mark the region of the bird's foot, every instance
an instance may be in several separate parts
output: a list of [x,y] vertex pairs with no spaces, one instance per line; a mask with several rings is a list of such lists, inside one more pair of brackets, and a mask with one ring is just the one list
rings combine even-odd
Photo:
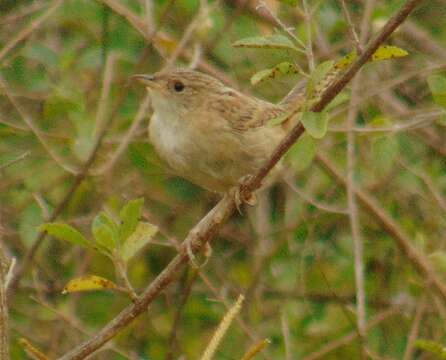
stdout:
[[255,194],[251,192],[247,194],[244,190],[245,185],[249,182],[252,177],[251,175],[246,175],[239,180],[239,185],[229,190],[229,194],[233,199],[237,209],[240,214],[242,214],[241,206],[245,203],[249,205],[253,206],[257,204],[257,198]]
[[199,269],[203,268],[208,262],[212,254],[212,249],[211,245],[207,242],[204,246],[204,251],[205,259],[203,263],[199,264],[197,261],[197,259],[192,250],[190,241],[188,242],[186,246],[186,251],[189,258],[189,260],[193,268],[198,270]]

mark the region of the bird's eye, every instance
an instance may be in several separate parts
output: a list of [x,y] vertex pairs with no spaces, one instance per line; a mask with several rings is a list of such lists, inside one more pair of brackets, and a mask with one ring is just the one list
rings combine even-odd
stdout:
[[174,84],[174,90],[177,92],[181,92],[183,91],[185,86],[184,85],[182,82],[178,81],[177,80]]

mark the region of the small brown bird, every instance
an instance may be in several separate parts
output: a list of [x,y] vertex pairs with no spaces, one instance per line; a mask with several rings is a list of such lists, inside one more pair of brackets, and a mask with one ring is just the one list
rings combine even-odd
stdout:
[[254,174],[263,166],[285,134],[284,129],[280,126],[270,127],[266,123],[270,120],[286,113],[280,106],[243,94],[208,75],[192,70],[181,69],[176,71],[163,72],[152,75],[134,75],[148,88],[154,112],[149,125],[149,137],[159,155],[169,166],[174,173],[202,187],[214,192],[223,193],[235,186],[247,175]]

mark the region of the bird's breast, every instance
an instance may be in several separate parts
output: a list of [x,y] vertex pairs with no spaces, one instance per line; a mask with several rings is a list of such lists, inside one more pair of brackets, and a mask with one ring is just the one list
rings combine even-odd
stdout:
[[188,152],[193,142],[193,136],[178,116],[171,114],[160,114],[155,112],[151,120],[149,127],[149,137],[151,142],[163,160],[165,160],[173,170],[180,170],[184,168],[190,160],[188,158]]

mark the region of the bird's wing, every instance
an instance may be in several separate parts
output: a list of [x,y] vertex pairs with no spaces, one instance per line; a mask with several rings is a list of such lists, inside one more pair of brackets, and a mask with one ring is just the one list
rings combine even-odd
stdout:
[[285,114],[285,110],[279,106],[256,98],[244,95],[234,91],[232,91],[221,95],[216,103],[210,104],[222,113],[224,118],[228,120],[231,128],[241,131],[243,131],[264,126],[268,121]]

